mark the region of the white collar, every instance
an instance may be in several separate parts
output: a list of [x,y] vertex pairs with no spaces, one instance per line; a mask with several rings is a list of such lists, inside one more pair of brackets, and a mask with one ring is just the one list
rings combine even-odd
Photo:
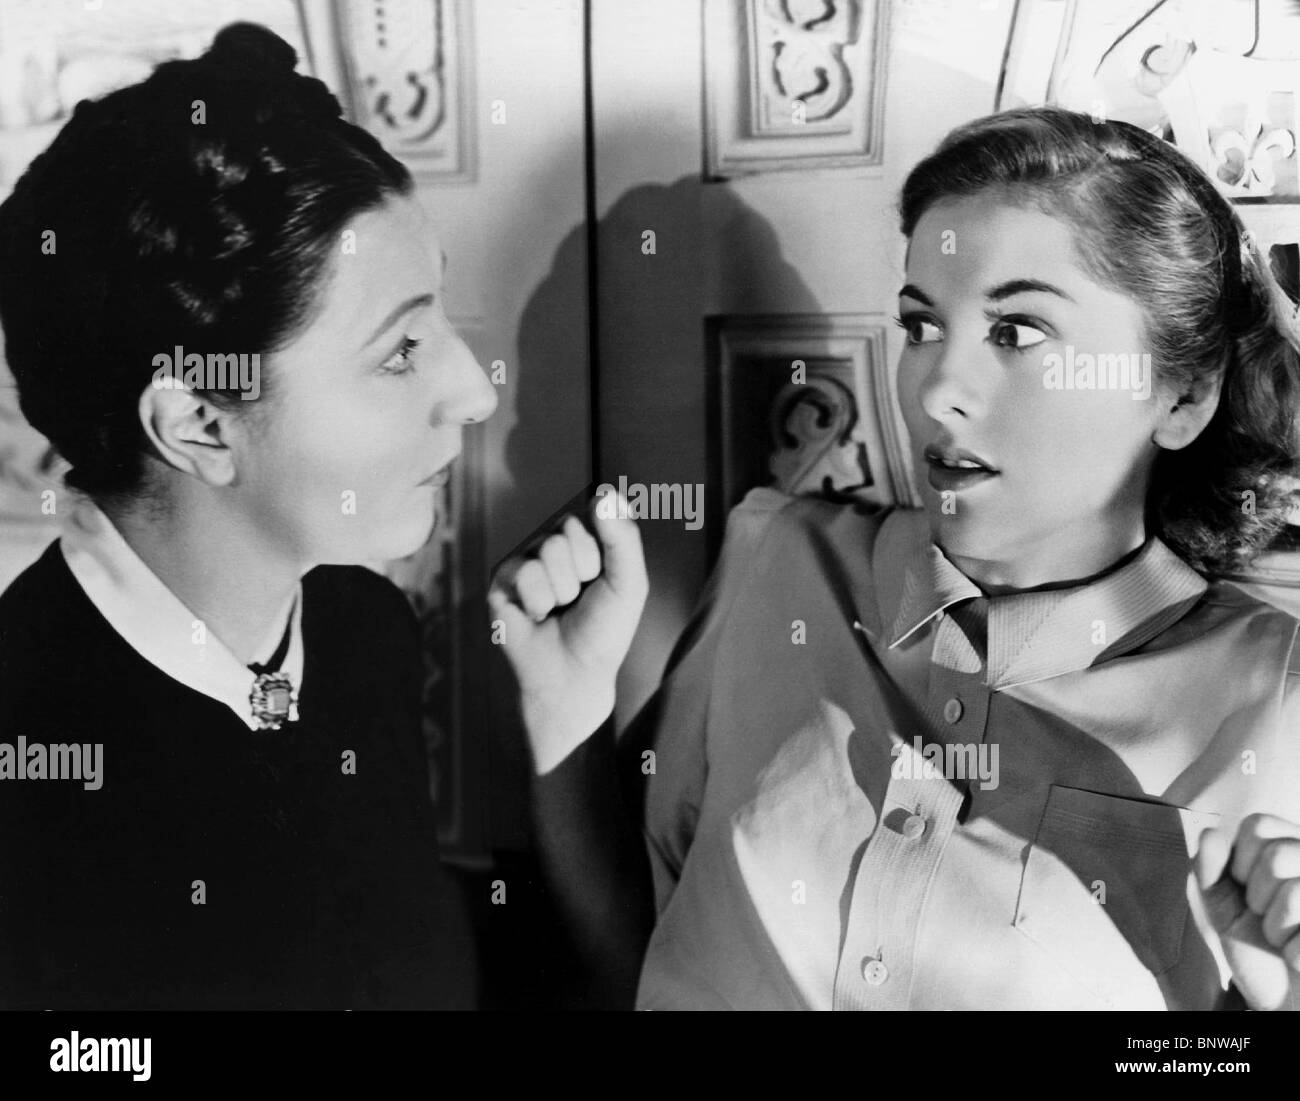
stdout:
[[[192,613],[134,552],[106,515],[88,499],[79,498],[73,511],[62,526],[61,549],[69,569],[90,600],[118,634],[143,658],[172,678],[228,706],[253,730],[260,729],[249,699],[256,676]],[[301,620],[301,583],[273,621],[275,625],[256,653],[261,661],[272,655],[283,637],[285,621],[289,618],[290,642],[281,670],[300,692],[304,660]],[[296,696],[289,715],[291,721],[297,718]]]

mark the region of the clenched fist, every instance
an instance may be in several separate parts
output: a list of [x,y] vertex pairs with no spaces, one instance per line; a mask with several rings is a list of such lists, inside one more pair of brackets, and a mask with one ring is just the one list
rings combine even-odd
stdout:
[[487,596],[491,614],[505,628],[502,644],[520,685],[522,711],[537,773],[546,774],[596,731],[613,710],[616,674],[630,646],[647,595],[648,584],[638,527],[612,499],[592,511],[595,539],[576,516],[570,515],[558,532],[547,537],[533,553],[511,557],[498,568]]
[[1209,829],[1202,834],[1193,865],[1211,923],[1218,932],[1237,987],[1251,1010],[1299,1008],[1294,999],[1300,987],[1300,825],[1272,815],[1254,814],[1242,820],[1235,839],[1221,829]]

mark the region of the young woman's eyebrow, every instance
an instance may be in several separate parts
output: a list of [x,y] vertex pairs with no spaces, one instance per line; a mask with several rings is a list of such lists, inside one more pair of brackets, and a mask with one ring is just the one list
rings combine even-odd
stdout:
[[927,306],[933,307],[934,303],[928,296],[913,284],[906,284],[900,290],[899,297],[909,297],[918,301]]
[[401,317],[412,310],[431,305],[434,300],[433,294],[427,293],[412,298],[401,304],[389,314],[362,346],[367,347],[386,331]]
[[1062,289],[1052,284],[1037,279],[1016,279],[998,285],[985,292],[985,298],[995,302],[1023,293],[1039,292],[1052,294],[1071,302],[1075,300]]

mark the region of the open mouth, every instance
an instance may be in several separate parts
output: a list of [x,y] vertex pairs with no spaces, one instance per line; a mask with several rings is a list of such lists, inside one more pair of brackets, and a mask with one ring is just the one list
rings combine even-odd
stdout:
[[451,471],[451,466],[454,461],[454,457],[433,473],[417,484],[422,485],[426,485],[438,488],[445,486],[449,480]]
[[928,482],[936,491],[958,490],[965,489],[998,476],[1000,472],[980,456],[962,449],[944,446],[928,445],[923,452],[928,469]]

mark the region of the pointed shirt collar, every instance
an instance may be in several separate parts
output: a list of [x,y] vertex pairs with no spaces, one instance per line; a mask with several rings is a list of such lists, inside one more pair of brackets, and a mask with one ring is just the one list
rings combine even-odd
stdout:
[[[212,633],[204,629],[198,617],[142,561],[103,512],[89,500],[81,499],[64,525],[60,542],[65,561],[81,588],[114,630],[139,654],[167,676],[228,706],[252,730],[260,729],[249,698],[257,676]],[[300,692],[304,661],[301,621],[301,584],[274,619],[272,629],[258,650],[256,660],[265,661],[278,648],[288,619],[290,642],[281,670]]]
[[[1004,688],[1077,671],[1136,650],[1183,617],[1206,591],[1209,583],[1156,537],[1151,537],[1135,557],[1119,569],[1092,582],[1070,588],[996,596],[988,599],[987,682],[991,688]],[[931,541],[924,512],[909,510],[891,515],[876,550],[884,641],[892,650],[959,601],[984,595]]]

